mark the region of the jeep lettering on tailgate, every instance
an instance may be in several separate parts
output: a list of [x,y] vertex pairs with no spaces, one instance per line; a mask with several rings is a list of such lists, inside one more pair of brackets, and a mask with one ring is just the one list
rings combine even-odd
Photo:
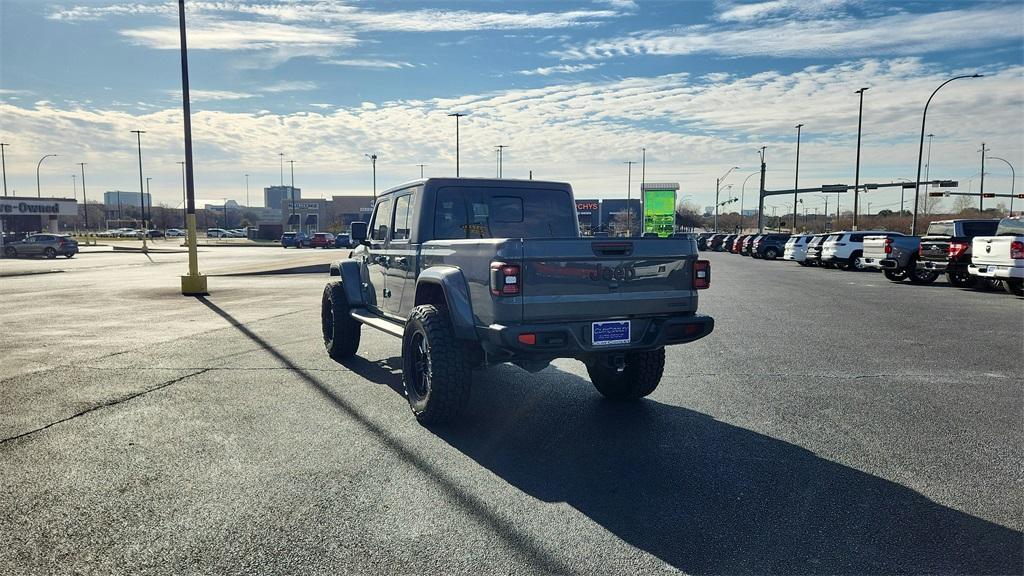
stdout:
[[633,280],[636,276],[636,271],[634,265],[630,264],[625,264],[612,267],[608,267],[598,263],[594,271],[587,277],[593,281],[603,280],[608,281],[614,280],[627,281]]

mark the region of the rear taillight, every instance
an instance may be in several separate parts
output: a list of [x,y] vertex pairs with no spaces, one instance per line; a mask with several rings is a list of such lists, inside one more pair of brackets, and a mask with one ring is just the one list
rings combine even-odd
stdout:
[[1024,242],[1018,241],[1012,241],[1010,247],[1010,253],[1011,259],[1024,259]]
[[963,254],[968,248],[968,244],[965,242],[950,242],[948,249],[948,254],[950,258],[956,258]]
[[495,296],[514,296],[520,294],[522,283],[520,265],[508,264],[497,262],[493,262],[490,267],[491,293]]
[[702,289],[706,289],[710,287],[711,277],[711,269],[710,262],[706,260],[698,260],[694,262],[693,284],[693,288],[698,290]]
[[890,238],[886,238],[884,244],[884,253],[887,254],[891,254],[892,252],[892,239]]

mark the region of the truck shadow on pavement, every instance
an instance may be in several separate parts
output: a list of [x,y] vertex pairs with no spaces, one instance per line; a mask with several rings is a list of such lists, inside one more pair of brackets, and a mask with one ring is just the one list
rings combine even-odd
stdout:
[[[726,423],[696,411],[648,399],[630,404],[602,401],[586,379],[551,368],[534,376],[507,365],[477,373],[469,410],[459,425],[433,430],[441,439],[526,494],[546,502],[565,502],[627,543],[689,574],[814,573],[922,573],[1021,574],[1024,538],[1020,532],[944,506],[904,486],[819,457],[802,447]],[[198,299],[290,369],[317,392],[454,497],[454,503],[511,543],[536,572],[573,573],[574,569],[535,534],[524,534],[516,522],[494,512],[491,505],[460,489],[452,479],[350,403],[207,298]],[[343,365],[368,380],[385,384],[401,395],[400,361],[396,357],[377,362],[354,358]]]
[[939,504],[904,486],[819,457],[796,445],[725,423],[695,411],[650,400],[622,404],[602,400],[584,378],[550,369],[523,385],[525,372],[509,366],[489,369],[486,377],[478,377],[467,420],[454,428],[436,431],[441,438],[523,492],[546,502],[565,502],[626,542],[687,573],[927,573],[1009,574],[1022,572],[1022,533]]

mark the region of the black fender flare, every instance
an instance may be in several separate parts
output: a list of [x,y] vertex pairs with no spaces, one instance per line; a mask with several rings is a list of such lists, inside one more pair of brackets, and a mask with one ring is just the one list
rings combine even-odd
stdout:
[[438,286],[443,295],[455,336],[460,339],[467,340],[477,340],[473,311],[467,283],[461,270],[457,268],[440,266],[424,269],[417,278],[414,305],[422,304],[421,299],[431,287]]
[[360,308],[365,306],[363,295],[361,276],[361,266],[358,261],[351,259],[345,259],[331,265],[331,276],[338,276],[344,289],[346,298],[350,307],[356,308]]

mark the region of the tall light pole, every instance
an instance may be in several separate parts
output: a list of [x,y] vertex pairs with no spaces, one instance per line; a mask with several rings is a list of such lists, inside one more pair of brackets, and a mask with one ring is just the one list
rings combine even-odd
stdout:
[[[140,198],[141,210],[142,226],[145,230],[146,213],[145,208],[145,197],[143,185],[142,154],[141,156],[141,134],[146,132],[139,130],[132,130],[131,132],[137,135],[139,169],[140,187]],[[144,235],[144,244],[145,242],[145,233]]]
[[371,161],[372,169],[372,182],[373,198],[375,202],[376,196],[376,163],[378,156],[375,154],[365,154],[363,155]]
[[77,164],[81,167],[81,179],[83,186],[83,201],[84,221],[85,227],[87,230],[89,226],[88,221],[88,208],[86,196],[86,184],[84,167],[87,163],[81,162]]
[[182,161],[176,163],[181,165],[182,173],[182,183],[183,205],[182,211],[183,217],[183,228],[187,228],[187,207],[186,184],[186,162]]
[[631,166],[637,162],[633,161],[626,161],[623,163],[627,164],[627,202],[626,206],[627,224],[627,234],[630,238],[632,235],[631,220]]
[[646,156],[646,148],[642,146],[641,150],[642,154],[641,167],[641,186],[640,190],[641,210],[641,219],[645,218],[644,217],[644,204],[645,200],[644,193],[645,184],[646,184],[645,178]]
[[422,164],[417,164],[420,170],[420,177],[421,179],[424,178],[424,167],[428,164],[424,164],[420,163]]
[[496,145],[495,148],[497,152],[497,175],[498,179],[503,178],[503,150],[510,146],[506,145]]
[[[821,195],[820,197],[824,199],[825,203],[824,204],[824,210],[823,208],[825,222],[827,225],[827,220],[829,215],[828,208],[828,195]],[[825,230],[826,226],[823,224],[823,233]]]
[[76,202],[77,202],[77,174],[72,174],[71,177],[73,181],[73,197]]
[[754,176],[759,174],[759,172],[751,172],[743,181],[741,185],[741,195],[740,200],[741,204],[740,211],[740,230],[743,231],[743,218],[745,195],[745,185],[750,178]]
[[951,78],[945,81],[934,90],[926,102],[922,116],[922,121],[921,134],[919,148],[919,157],[917,165],[917,174],[915,180],[915,190],[914,209],[912,218],[911,235],[916,235],[916,229],[920,192],[921,167],[924,153],[924,141],[927,111],[932,99],[939,90],[947,84],[955,80],[966,78],[980,78],[984,76],[978,73],[973,75],[964,75]]
[[290,221],[292,218],[296,218],[296,223],[298,227],[298,231],[301,231],[301,223],[297,222],[295,207],[295,198],[294,175],[294,160],[289,160],[291,171],[291,183],[290,187],[291,197],[291,212]]
[[1013,201],[1015,197],[1015,171],[1013,166],[1010,162],[1005,159],[1000,157],[989,156],[986,158],[990,159],[999,160],[1007,164],[1011,170],[1011,190],[1009,212],[1009,216],[1013,216]]
[[462,117],[468,115],[465,113],[459,113],[457,112],[448,114],[449,117],[455,117],[456,137],[456,177],[460,177],[460,160],[459,137],[459,119]]
[[[148,198],[147,206],[149,215],[151,220],[152,216],[151,212],[152,208],[151,203],[150,182],[152,178],[150,177],[145,177],[146,189],[146,198]],[[144,225],[144,230],[146,227]]]
[[246,175],[245,173],[246,185],[246,206],[248,209],[249,205],[249,179],[250,175],[247,173]]
[[4,196],[8,195],[7,189],[6,176],[6,166],[5,159],[4,148],[11,144],[5,143],[0,143],[0,165],[2,165],[3,181]]
[[[930,177],[930,157],[931,153],[932,141],[935,134],[932,133],[927,134],[928,140],[928,147],[927,158],[925,166],[925,181],[929,183]],[[925,186],[926,194],[929,189],[930,184],[926,183]],[[926,213],[931,211],[926,203]],[[926,198],[929,196],[925,196]]]
[[863,106],[864,92],[870,88],[863,87],[854,92],[860,96],[859,101],[858,126],[857,133],[857,146],[855,170],[854,201],[854,212],[852,230],[858,230],[858,213],[859,199],[858,195],[859,189],[859,177],[861,142]]
[[46,158],[51,157],[56,157],[58,154],[47,154],[42,157],[37,164],[37,197],[41,197],[40,174],[40,168],[41,164]]
[[724,175],[716,180],[715,212],[714,215],[714,226],[715,232],[718,232],[718,221],[720,197],[720,190],[721,184],[732,171],[739,168],[737,165],[729,169]]
[[981,168],[980,179],[979,202],[979,210],[983,215],[984,210],[983,206],[984,202],[985,165],[986,151],[986,144],[983,142],[980,149],[981,155]]
[[760,164],[759,194],[758,211],[758,224],[757,222],[758,233],[763,232],[763,212],[765,193],[766,171],[766,164],[765,160],[766,156],[766,146],[762,146],[758,151]]
[[183,107],[183,118],[185,158],[185,167],[187,175],[186,198],[186,207],[187,213],[186,222],[189,266],[187,275],[181,276],[180,281],[182,295],[207,295],[207,278],[199,273],[196,245],[194,180],[194,171],[191,126],[190,100],[187,51],[185,9],[184,0],[178,0],[178,5],[180,40]]
[[795,166],[794,196],[793,213],[793,220],[791,229],[795,234],[796,230],[797,207],[798,201],[798,193],[795,191],[799,188],[798,184],[799,168],[800,136],[801,136],[801,130],[804,125],[802,123],[795,126],[797,130],[796,155]]
[[279,153],[280,165],[280,185],[283,189],[283,173],[284,155],[283,153]]

